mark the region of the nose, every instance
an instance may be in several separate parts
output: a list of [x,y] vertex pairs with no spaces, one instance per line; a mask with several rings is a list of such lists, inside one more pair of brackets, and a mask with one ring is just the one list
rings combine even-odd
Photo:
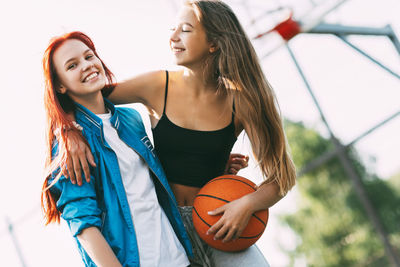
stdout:
[[86,71],[90,69],[94,66],[93,62],[92,62],[88,60],[84,60],[81,66],[82,66],[82,72]]
[[177,26],[177,28],[172,30],[172,32],[170,36],[170,42],[176,42],[180,41],[179,32],[178,33],[179,29]]

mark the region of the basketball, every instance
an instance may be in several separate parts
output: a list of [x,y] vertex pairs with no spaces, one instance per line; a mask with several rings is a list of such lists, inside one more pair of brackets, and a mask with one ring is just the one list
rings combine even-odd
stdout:
[[222,215],[208,215],[207,211],[211,211],[223,205],[250,193],[256,191],[256,185],[251,181],[243,177],[235,175],[223,175],[213,179],[201,188],[194,201],[192,214],[194,227],[201,238],[209,245],[214,248],[224,251],[238,251],[243,250],[251,246],[260,238],[266,227],[268,219],[268,209],[259,211],[253,214],[247,226],[237,240],[229,242],[223,243],[222,239],[218,240],[213,239],[214,235],[207,235],[206,233],[210,227],[216,223],[220,219]]

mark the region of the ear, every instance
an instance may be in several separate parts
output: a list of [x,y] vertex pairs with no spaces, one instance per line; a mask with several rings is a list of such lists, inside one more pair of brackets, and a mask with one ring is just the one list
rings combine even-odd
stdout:
[[212,43],[211,43],[209,48],[209,52],[212,53],[213,53],[218,50],[218,48],[216,44]]
[[64,86],[60,84],[57,89],[58,92],[62,94],[65,94],[67,90]]

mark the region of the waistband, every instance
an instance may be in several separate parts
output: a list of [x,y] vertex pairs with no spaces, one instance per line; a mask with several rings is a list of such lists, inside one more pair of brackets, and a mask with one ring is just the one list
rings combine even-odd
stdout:
[[190,216],[192,214],[193,206],[179,206],[178,209],[182,216],[183,215],[188,215],[190,212]]

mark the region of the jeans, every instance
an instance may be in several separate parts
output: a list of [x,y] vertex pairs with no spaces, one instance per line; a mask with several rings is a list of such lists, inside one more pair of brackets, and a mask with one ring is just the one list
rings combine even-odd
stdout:
[[192,216],[192,206],[186,206],[184,207],[178,207],[181,214],[184,225],[188,233],[193,249],[194,257],[190,259],[191,267],[262,267],[269,267],[268,263],[256,245],[253,245],[245,250],[237,252],[226,252],[215,249],[206,244],[198,235],[193,225]]

